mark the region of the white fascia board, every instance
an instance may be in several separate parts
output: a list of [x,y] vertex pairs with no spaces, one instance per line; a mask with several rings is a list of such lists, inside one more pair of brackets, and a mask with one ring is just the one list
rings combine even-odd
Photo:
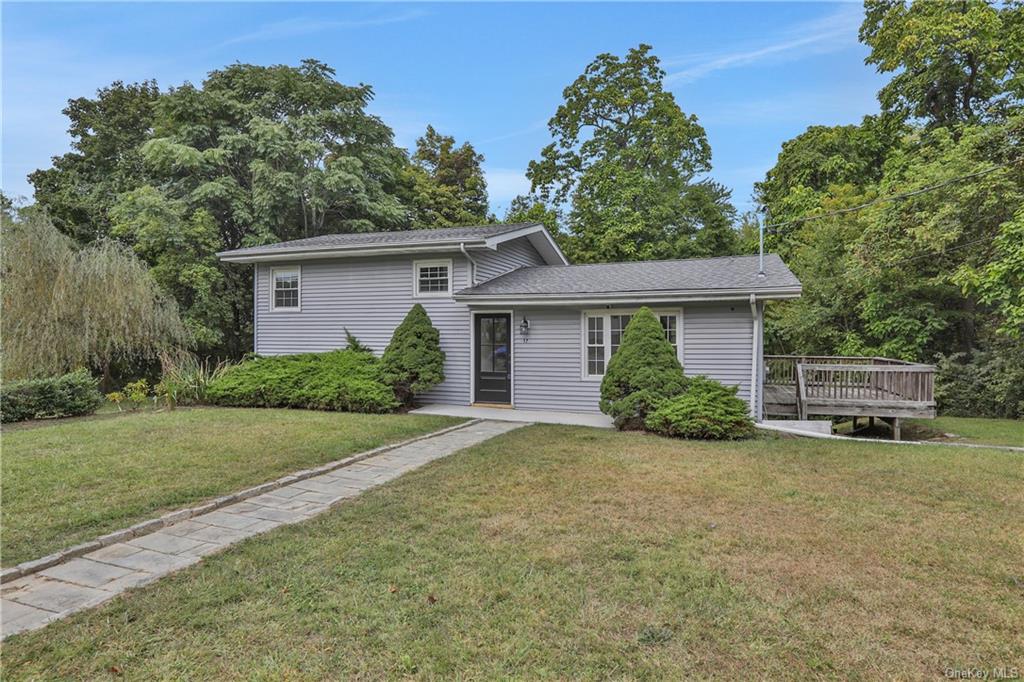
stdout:
[[490,296],[467,294],[453,296],[456,301],[474,305],[558,306],[613,305],[631,305],[655,303],[748,301],[751,294],[755,294],[759,300],[795,299],[802,295],[799,287],[773,290],[768,289],[754,290],[722,290],[714,292],[699,292],[691,291],[596,295],[496,295]]
[[485,240],[485,244],[488,248],[495,249],[501,243],[522,237],[529,237],[532,244],[544,258],[547,265],[568,265],[569,262],[548,231],[541,223],[536,223],[520,229],[491,237]]
[[294,249],[290,250],[286,249],[254,253],[236,254],[230,251],[217,253],[220,260],[227,262],[247,263],[342,258],[382,255],[430,253],[458,251],[460,243],[470,246],[481,247],[485,245],[482,241],[448,241],[402,246],[342,247],[310,249],[302,250]]

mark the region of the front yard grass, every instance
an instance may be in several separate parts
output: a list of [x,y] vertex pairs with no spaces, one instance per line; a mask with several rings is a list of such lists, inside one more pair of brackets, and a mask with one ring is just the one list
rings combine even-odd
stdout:
[[779,677],[942,678],[946,669],[1020,667],[1024,659],[1024,457],[1001,451],[781,439],[718,444],[685,442],[585,428],[538,426],[524,428],[427,466],[304,524],[279,529],[95,610],[4,642],[5,678],[96,678],[118,673],[128,679],[519,678],[622,678],[677,679],[687,676],[754,679]]
[[[915,428],[923,431],[926,437],[936,438],[948,442],[961,442],[1024,447],[1024,420],[957,417],[940,417],[930,420],[910,420],[911,425]],[[952,434],[955,438],[950,438],[944,434]]]
[[199,408],[160,412],[151,411],[4,428],[2,466],[2,560],[4,567],[33,559],[157,515],[390,442],[396,442],[458,423],[457,419],[415,415],[374,415],[285,410]]
[[[987,418],[939,417],[934,419],[908,419],[904,421],[902,432],[902,440],[932,441],[938,443],[989,445],[1024,447],[1024,420]],[[865,438],[892,439],[891,425],[880,419],[876,419],[874,427],[867,427],[867,418],[859,418],[857,437]],[[836,424],[836,433],[848,436],[853,423],[848,420]]]

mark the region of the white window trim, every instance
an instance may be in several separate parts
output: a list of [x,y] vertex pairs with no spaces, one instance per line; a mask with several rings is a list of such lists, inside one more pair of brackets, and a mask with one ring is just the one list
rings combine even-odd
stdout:
[[[293,266],[271,267],[269,285],[270,283],[269,299],[271,312],[301,312],[302,302],[302,265],[297,265]],[[298,299],[298,305],[294,307],[278,307],[276,304],[276,272],[295,271],[298,275],[297,285]]]
[[[452,259],[433,259],[429,260],[414,260],[412,270],[413,280],[412,285],[414,298],[451,298],[453,291],[454,270]],[[447,266],[448,272],[448,287],[446,292],[432,292],[420,293],[419,288],[420,281],[419,272],[421,267],[442,266]]]
[[[604,374],[594,375],[588,374],[588,334],[587,317],[603,316],[605,358],[604,362],[606,370],[611,357],[611,330],[610,317],[614,315],[634,315],[640,308],[604,308],[600,309],[581,310],[580,317],[581,336],[580,342],[581,361],[580,366],[582,381],[599,382],[603,380]],[[657,317],[671,315],[676,316],[676,344],[677,358],[682,365],[684,352],[683,345],[683,322],[684,312],[683,308],[652,308],[652,313]]]

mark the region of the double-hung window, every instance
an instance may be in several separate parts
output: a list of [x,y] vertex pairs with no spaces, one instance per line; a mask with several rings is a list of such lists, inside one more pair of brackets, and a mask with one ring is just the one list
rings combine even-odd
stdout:
[[421,298],[434,297],[450,297],[452,290],[452,260],[426,260],[424,261],[415,261],[413,265],[414,289],[414,295]]
[[300,296],[301,268],[298,266],[293,267],[271,268],[271,275],[272,293],[271,300],[271,309],[276,311],[285,310],[299,311],[301,302]]
[[605,339],[604,326],[605,318],[601,316],[587,316],[587,337],[586,342],[587,374],[599,376],[604,374],[605,356]]
[[[585,377],[598,378],[603,376],[608,361],[621,345],[625,330],[633,316],[634,311],[593,311],[584,314],[585,331],[584,348],[585,365],[584,370]],[[663,329],[666,338],[679,355],[679,329],[680,311],[655,311]]]

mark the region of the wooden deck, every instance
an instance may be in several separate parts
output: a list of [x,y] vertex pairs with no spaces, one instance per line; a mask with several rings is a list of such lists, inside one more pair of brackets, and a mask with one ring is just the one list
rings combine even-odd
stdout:
[[764,400],[766,416],[792,416],[802,420],[815,415],[883,418],[891,421],[898,439],[900,417],[935,418],[934,383],[935,367],[879,357],[796,356],[765,356]]

